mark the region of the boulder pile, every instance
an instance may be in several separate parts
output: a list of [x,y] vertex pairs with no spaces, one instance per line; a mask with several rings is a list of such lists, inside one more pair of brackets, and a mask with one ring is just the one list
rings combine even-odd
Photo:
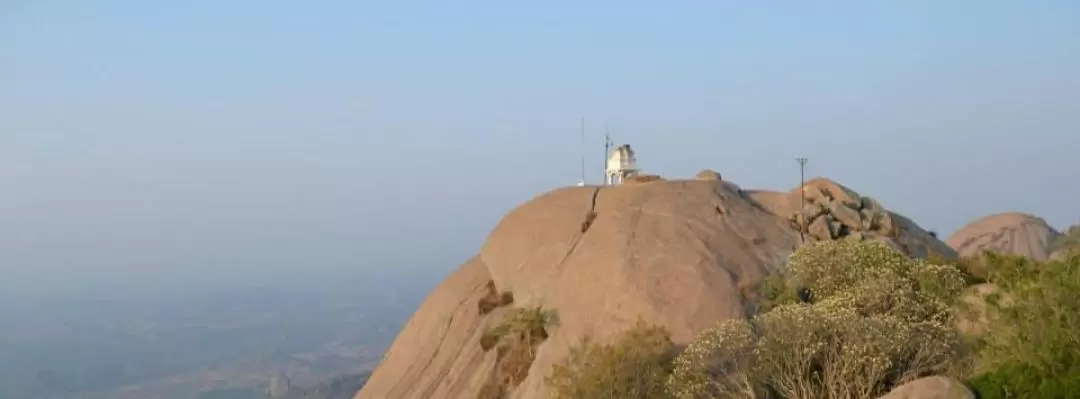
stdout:
[[788,219],[794,230],[803,232],[809,241],[818,241],[844,239],[853,240],[875,240],[883,242],[903,252],[919,257],[925,258],[933,253],[950,258],[955,257],[955,253],[913,222],[884,208],[880,203],[870,197],[862,196],[853,190],[828,179],[818,178],[809,181],[789,194],[797,204],[801,197],[802,207],[795,206]]
[[821,179],[811,181],[803,186],[805,200],[801,210],[797,210],[787,217],[796,230],[802,230],[812,241],[820,241],[842,239],[862,240],[867,238],[888,237],[895,237],[897,233],[895,223],[891,214],[872,198],[860,196],[855,192],[835,182]]

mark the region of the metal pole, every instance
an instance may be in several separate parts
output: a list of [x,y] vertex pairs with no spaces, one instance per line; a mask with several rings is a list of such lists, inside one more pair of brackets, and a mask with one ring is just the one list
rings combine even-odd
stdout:
[[583,117],[581,120],[581,171],[581,185],[584,186],[585,184],[585,153],[586,149],[585,142],[585,120]]
[[602,159],[603,165],[604,185],[610,184],[609,177],[607,173],[607,161],[609,156],[610,150],[610,143],[611,145],[610,137],[608,133],[608,129],[605,124],[605,153]]
[[799,213],[801,217],[800,228],[800,238],[802,243],[805,244],[805,233],[807,226],[806,216],[804,211],[805,207],[805,166],[809,160],[804,157],[799,157],[795,159],[800,164],[800,185],[799,189],[800,193],[800,205]]

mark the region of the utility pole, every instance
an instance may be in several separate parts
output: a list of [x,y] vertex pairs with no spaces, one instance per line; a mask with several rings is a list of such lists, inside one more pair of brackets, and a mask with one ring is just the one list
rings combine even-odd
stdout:
[[808,159],[804,157],[799,157],[795,159],[800,164],[800,185],[799,189],[800,193],[800,207],[799,211],[800,219],[800,238],[802,243],[805,244],[805,232],[808,224],[806,220],[806,216],[804,211],[805,207],[805,166],[808,162]]

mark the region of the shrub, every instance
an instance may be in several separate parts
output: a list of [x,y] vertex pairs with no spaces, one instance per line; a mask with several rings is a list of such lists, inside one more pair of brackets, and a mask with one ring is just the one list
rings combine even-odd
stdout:
[[957,259],[950,259],[945,257],[934,251],[930,251],[927,258],[927,262],[935,264],[952,265],[960,270],[967,286],[971,286],[987,282],[987,271],[983,260],[984,256],[982,255]]
[[563,399],[623,398],[628,399],[661,399],[666,397],[665,383],[671,370],[671,362],[674,349],[669,333],[662,327],[649,326],[640,320],[633,328],[621,335],[614,344],[602,345],[587,339],[578,346],[571,349],[570,355],[561,363],[555,365],[547,382],[553,389],[556,398]]
[[1080,371],[1054,378],[1047,378],[1042,372],[1031,366],[1015,363],[1008,363],[1000,366],[994,371],[982,374],[970,380],[968,384],[980,399],[1014,399],[1037,398],[1054,398],[1059,399],[1080,398]]
[[777,306],[790,303],[800,302],[798,289],[787,281],[783,276],[778,275],[774,275],[765,278],[757,288],[760,308],[761,312],[768,311]]
[[480,298],[477,302],[478,311],[480,315],[485,315],[497,308],[508,305],[513,303],[514,300],[512,292],[506,291],[499,293],[493,281],[489,280],[486,285],[486,292],[485,296]]
[[[952,372],[961,365],[959,336],[945,324],[950,316],[950,307],[964,285],[962,274],[953,266],[933,264],[910,258],[881,243],[848,241],[825,241],[802,247],[791,256],[785,284],[773,283],[771,290],[789,296],[769,311],[749,319],[726,320],[699,335],[675,361],[675,367],[668,384],[671,396],[681,398],[745,397],[830,398],[877,397],[892,387],[927,375]],[[810,293],[799,300],[791,296],[795,287]]]
[[557,314],[552,310],[545,310],[539,307],[511,309],[503,318],[499,324],[485,331],[480,340],[481,347],[486,351],[496,348],[496,363],[492,373],[478,395],[480,399],[501,398],[511,389],[524,381],[535,358],[535,350],[549,335],[549,329],[558,323]]
[[[1080,397],[1080,324],[1080,256],[1061,261],[1039,262],[1021,257],[987,254],[986,259],[990,282],[1000,286],[1009,301],[987,301],[993,311],[978,354],[978,375],[970,381],[972,385],[983,397]],[[1076,392],[1073,396],[1056,396],[1055,392]]]

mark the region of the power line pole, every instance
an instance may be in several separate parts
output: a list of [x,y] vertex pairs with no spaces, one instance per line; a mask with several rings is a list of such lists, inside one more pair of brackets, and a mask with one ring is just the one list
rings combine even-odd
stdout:
[[799,211],[800,219],[800,239],[803,244],[805,244],[805,232],[808,224],[806,220],[806,216],[804,211],[805,207],[805,166],[808,162],[808,159],[804,157],[799,157],[795,159],[800,164],[800,185],[799,189],[800,193],[800,207]]

